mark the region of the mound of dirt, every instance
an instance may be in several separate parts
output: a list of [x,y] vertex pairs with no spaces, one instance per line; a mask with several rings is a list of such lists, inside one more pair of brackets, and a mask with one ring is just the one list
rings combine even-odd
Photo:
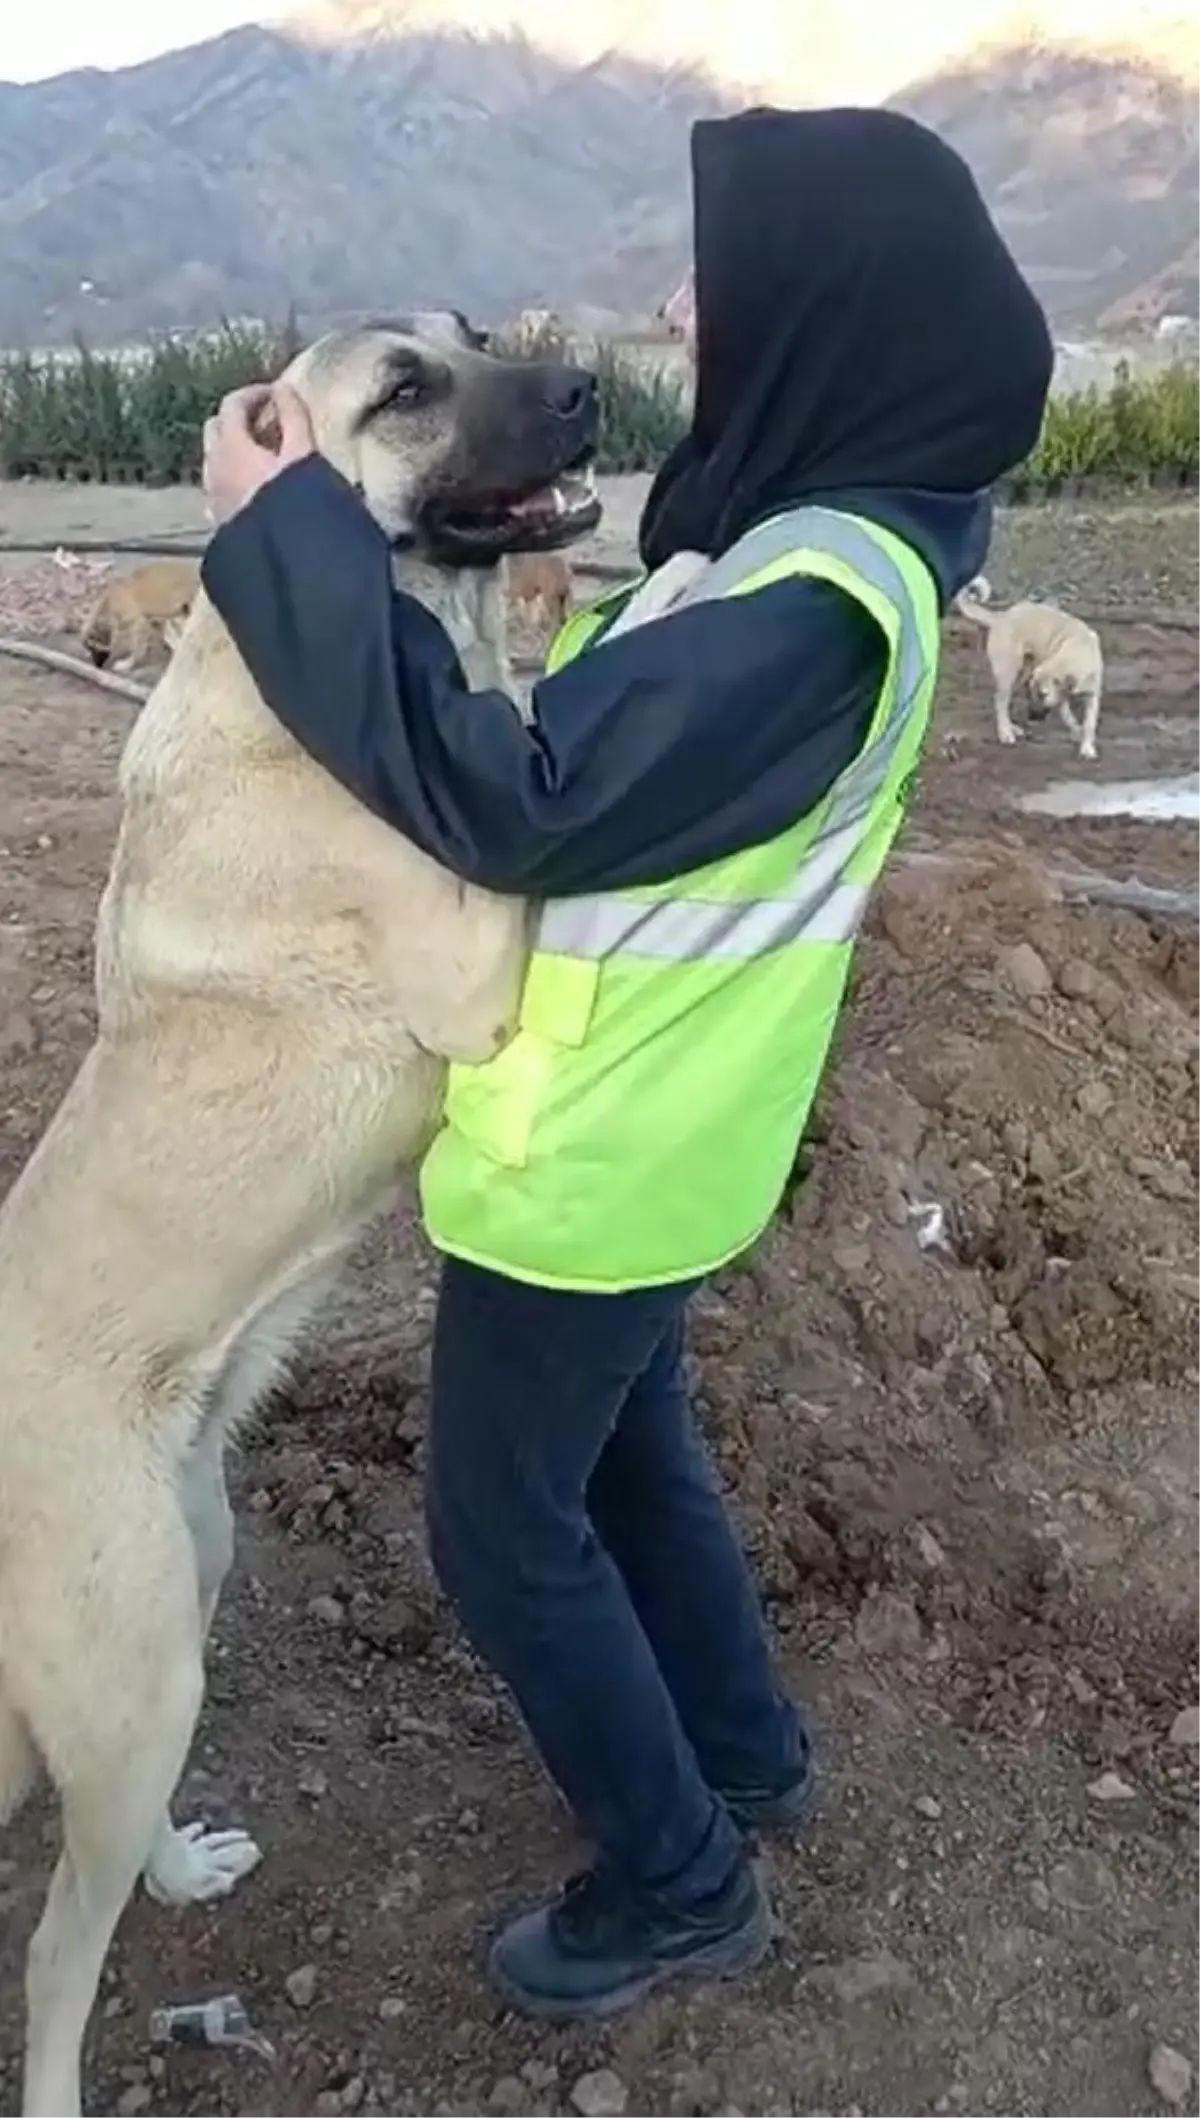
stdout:
[[[754,1252],[695,1304],[696,1396],[781,1630],[799,1632],[807,1654],[848,1652],[910,1667],[956,1692],[955,1712],[990,1723],[1052,1713],[1108,1762],[1188,1690],[1194,1665],[1191,1386],[1196,1360],[1196,941],[1127,913],[1070,907],[1035,859],[966,846],[942,870],[900,866],[881,893],[862,955],[842,1048],[812,1126],[786,1216]],[[289,1443],[260,1464],[259,1508],[277,1510],[297,1538],[331,1538],[344,1557],[335,1585],[357,1654],[409,1655],[445,1628],[424,1562],[419,1499],[433,1264],[409,1228],[377,1237],[352,1296],[292,1400]]]
[[942,870],[900,869],[882,892],[850,1017],[846,1046],[815,1125],[811,1170],[794,1199],[792,1242],[801,1245],[816,1334],[848,1347],[890,1387],[925,1375],[944,1403],[1009,1439],[1054,1406],[1083,1415],[1089,1390],[1170,1381],[1195,1360],[1196,1038],[1186,1000],[1196,992],[1196,936],[1155,930],[1128,912],[1069,910],[1045,870],[1025,857],[990,854]]
[[112,570],[110,562],[65,551],[61,558],[49,555],[0,572],[0,634],[26,639],[56,639],[77,635],[98,593]]
[[949,872],[899,868],[880,895],[838,1061],[815,1119],[786,1226],[699,1308],[697,1340],[701,1397],[781,1622],[835,1648],[851,1617],[855,1649],[895,1663],[938,1664],[969,1716],[1006,1722],[1054,1713],[1097,1758],[1121,1757],[1194,1671],[1194,1378],[1196,1359],[1196,1163],[1195,935],[1161,934],[1135,915],[1068,908],[1044,869],[1026,857],[966,850]]

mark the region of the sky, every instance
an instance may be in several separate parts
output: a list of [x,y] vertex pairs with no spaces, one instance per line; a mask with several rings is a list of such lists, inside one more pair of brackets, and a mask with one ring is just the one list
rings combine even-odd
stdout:
[[82,66],[116,67],[200,41],[250,19],[264,19],[283,8],[273,0],[179,0],[0,0],[0,80],[27,81]]
[[[1187,49],[1195,45],[1194,0],[909,0],[769,0],[652,0],[456,0],[410,0],[414,11],[488,28],[519,15],[527,32],[553,50],[573,47],[579,34],[594,45],[596,24],[622,48],[637,48],[642,56],[702,57],[719,77],[755,82],[776,80],[781,51],[794,63],[802,50],[817,68],[827,92],[861,101],[885,94],[939,62],[950,50],[968,47],[1000,25],[1055,36],[1082,36],[1090,45],[1136,24],[1136,43],[1146,48],[1151,19],[1189,24]],[[0,81],[27,81],[84,66],[119,67],[212,37],[240,23],[297,13],[297,0],[0,0]],[[334,15],[372,13],[370,0],[355,0]],[[643,49],[646,35],[665,41],[670,51]],[[697,50],[690,30],[703,31]]]

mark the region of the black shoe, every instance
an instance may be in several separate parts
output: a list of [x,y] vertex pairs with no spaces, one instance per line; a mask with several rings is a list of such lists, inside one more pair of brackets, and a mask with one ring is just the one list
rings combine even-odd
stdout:
[[762,1788],[723,1788],[716,1790],[734,1822],[744,1834],[796,1832],[806,1823],[812,1807],[816,1790],[816,1772],[810,1755],[795,1778],[774,1789]]
[[517,1919],[500,1934],[489,1955],[490,1976],[508,2004],[524,2015],[548,2021],[607,2016],[629,2006],[664,1980],[676,1977],[728,1977],[752,1969],[767,1952],[774,1932],[765,1893],[748,1857],[720,1893],[684,1911],[669,1907],[653,1894],[635,1895],[608,1870],[600,1867],[571,1880],[555,1903]]

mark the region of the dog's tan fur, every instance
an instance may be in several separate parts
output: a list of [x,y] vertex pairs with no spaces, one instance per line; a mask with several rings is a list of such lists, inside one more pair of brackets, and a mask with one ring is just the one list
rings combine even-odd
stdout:
[[[985,577],[977,576],[955,601],[960,614],[986,631],[986,650],[995,688],[994,706],[998,741],[1012,746],[1021,734],[1011,718],[1011,700],[1023,674],[1027,671],[1029,687],[1045,711],[1055,707],[1085,760],[1095,760],[1104,675],[1103,654],[1098,634],[1081,619],[1051,604],[1023,601],[999,610],[990,608],[991,589]],[[1082,707],[1082,718],[1074,710],[1074,700]]]
[[[168,1809],[202,1700],[204,1638],[233,1547],[222,1460],[227,1435],[261,1395],[365,1224],[384,1207],[438,1125],[446,1062],[491,1057],[513,1029],[525,950],[525,908],[455,880],[356,802],[306,756],[265,707],[221,622],[201,590],[169,667],[143,709],[122,759],[123,822],[97,925],[97,1041],[0,1215],[0,1810],[12,1812],[41,1762],[60,1794],[64,1849],[30,1953],[24,2113],[70,2118],[80,2110],[79,2046],[115,1922],[141,1870],[153,1893],[176,1904],[224,1894],[259,1858],[246,1834],[175,1830]],[[461,443],[459,399],[486,430],[490,381],[452,319],[424,318],[320,341],[289,372],[312,413],[318,441],[394,539]],[[398,578],[446,623],[473,684],[510,687],[499,569],[451,570],[410,556],[397,561]],[[415,347],[444,361],[451,384],[428,412],[377,408],[388,360]]]
[[507,564],[507,592],[511,604],[534,623],[540,623],[553,637],[569,614],[573,601],[573,577],[570,565],[564,555],[555,553],[542,555],[515,555]]
[[136,667],[146,662],[159,646],[174,649],[199,588],[199,561],[184,557],[155,560],[119,575],[105,584],[88,614],[81,632],[82,647],[96,666]]

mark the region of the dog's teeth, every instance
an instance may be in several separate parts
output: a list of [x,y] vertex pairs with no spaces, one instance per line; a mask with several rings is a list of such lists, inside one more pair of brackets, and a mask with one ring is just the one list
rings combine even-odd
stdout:
[[553,512],[556,518],[560,517],[566,514],[568,510],[568,501],[561,487],[556,485],[552,489]]

